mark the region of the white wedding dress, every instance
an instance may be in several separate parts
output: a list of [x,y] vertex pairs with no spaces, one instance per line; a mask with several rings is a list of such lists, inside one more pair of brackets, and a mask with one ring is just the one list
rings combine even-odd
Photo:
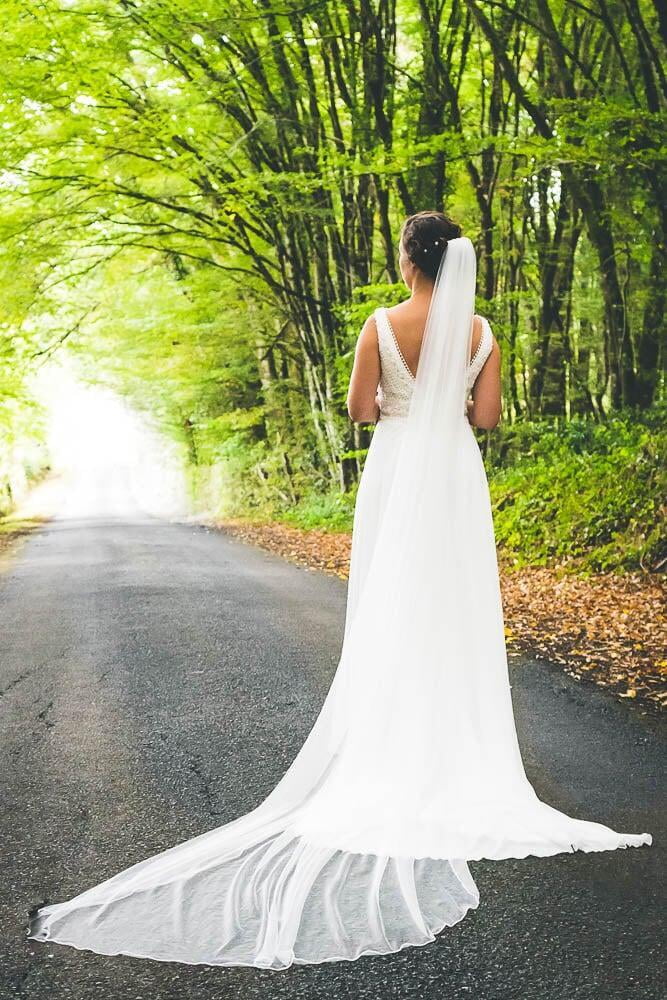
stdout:
[[297,757],[271,794],[249,814],[136,864],[66,902],[46,905],[31,915],[29,936],[98,952],[213,965],[252,965],[271,969],[390,952],[431,941],[438,932],[462,919],[480,901],[467,861],[610,849],[651,843],[651,835],[618,833],[599,823],[571,818],[539,800],[523,770],[512,712],[496,554],[487,480],[477,442],[465,415],[465,399],[491,349],[491,332],[485,320],[479,350],[470,362],[475,276],[473,244],[465,238],[450,241],[435,286],[416,377],[405,364],[383,308],[376,313],[381,364],[381,413],[369,450],[356,504],[345,633],[339,666],[319,717]]

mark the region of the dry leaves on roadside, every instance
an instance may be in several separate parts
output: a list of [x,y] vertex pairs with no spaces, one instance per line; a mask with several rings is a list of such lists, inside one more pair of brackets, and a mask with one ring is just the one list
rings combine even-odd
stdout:
[[667,707],[667,642],[666,587],[664,578],[646,574],[600,574],[590,577],[581,577],[557,568],[502,569],[501,582],[508,649],[528,650],[563,667],[572,675],[612,689],[622,698],[639,698],[659,707]]
[[322,530],[299,528],[280,523],[261,523],[227,520],[217,525],[237,537],[268,550],[299,565],[332,573],[347,580],[349,568],[351,537],[350,533],[335,533]]
[[[601,574],[591,577],[578,576],[556,567],[509,568],[501,563],[501,585],[508,651],[510,655],[523,651],[561,665],[570,675],[612,690],[621,698],[636,699],[658,708],[667,706],[667,646],[666,583],[660,576],[641,574]],[[351,536],[347,533],[333,533],[321,530],[306,530],[279,523],[227,521],[217,525],[231,534],[300,565],[334,574],[344,579],[348,576]]]

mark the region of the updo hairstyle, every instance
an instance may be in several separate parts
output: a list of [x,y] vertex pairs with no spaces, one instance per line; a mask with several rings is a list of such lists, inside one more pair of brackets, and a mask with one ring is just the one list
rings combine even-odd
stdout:
[[401,231],[401,244],[409,260],[434,281],[449,240],[460,237],[462,230],[460,226],[443,213],[435,211],[423,211],[406,218]]

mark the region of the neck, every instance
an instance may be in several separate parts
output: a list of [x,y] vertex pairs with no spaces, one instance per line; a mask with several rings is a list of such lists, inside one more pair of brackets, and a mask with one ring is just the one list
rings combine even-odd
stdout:
[[413,283],[411,289],[411,299],[419,301],[423,299],[430,299],[432,295],[434,287],[434,282],[426,275],[422,273],[418,273],[414,277]]

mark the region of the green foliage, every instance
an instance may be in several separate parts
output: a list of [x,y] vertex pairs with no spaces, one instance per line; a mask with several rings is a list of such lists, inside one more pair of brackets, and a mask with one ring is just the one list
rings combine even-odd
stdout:
[[0,327],[0,516],[11,513],[16,503],[31,484],[38,480],[48,468],[49,457],[46,445],[45,409],[36,398],[32,381],[34,361],[30,344],[26,339],[12,336]]
[[294,507],[276,511],[276,515],[278,519],[305,529],[317,528],[337,532],[350,531],[352,526],[356,493],[356,488],[346,493],[334,492],[312,492],[305,495]]
[[579,418],[558,427],[534,424],[508,430],[505,441],[496,454],[496,468],[489,471],[497,544],[519,564],[545,565],[558,560],[580,570],[659,569],[667,557],[667,510],[663,502],[667,494],[667,426],[664,409],[656,409],[638,420],[635,415],[619,414],[603,424]]
[[23,386],[22,391],[11,399],[5,399],[0,407],[0,517],[11,513],[17,503],[30,486],[40,479],[49,467],[49,455],[46,444],[46,432],[43,408]]

